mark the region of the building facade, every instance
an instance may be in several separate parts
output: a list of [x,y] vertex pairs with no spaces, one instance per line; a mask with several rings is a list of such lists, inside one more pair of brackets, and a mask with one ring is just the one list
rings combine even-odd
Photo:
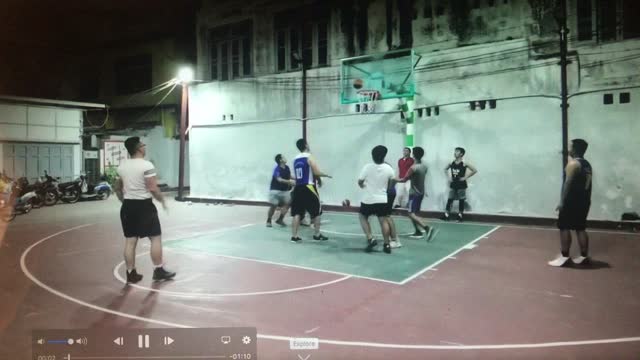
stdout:
[[[442,170],[451,159],[454,147],[463,145],[468,151],[467,159],[481,170],[473,179],[468,202],[472,211],[480,213],[551,217],[560,192],[562,178],[559,43],[559,0],[475,0],[455,1],[433,0],[354,0],[350,1],[254,1],[239,3],[228,1],[204,1],[197,22],[197,77],[205,81],[193,86],[190,104],[192,195],[207,197],[228,197],[253,200],[266,198],[264,175],[252,172],[239,183],[225,184],[214,179],[242,174],[259,167],[268,176],[269,158],[279,152],[294,155],[294,140],[302,135],[302,66],[306,67],[306,131],[315,153],[335,177],[322,191],[325,203],[338,205],[344,198],[359,199],[353,171],[368,161],[369,148],[382,142],[392,149],[389,156],[399,156],[403,143],[405,127],[398,111],[398,101],[381,101],[375,114],[357,115],[354,106],[340,104],[340,62],[343,58],[410,48],[423,57],[413,68],[417,92],[416,144],[425,148],[429,165],[427,210],[442,211],[446,196],[446,178]],[[640,191],[631,157],[640,150],[630,134],[640,131],[636,118],[640,81],[640,30],[632,15],[638,13],[638,3],[627,0],[566,1],[569,45],[568,88],[569,94],[569,138],[583,137],[592,145],[587,155],[599,175],[594,179],[593,219],[617,220],[622,212],[639,208]],[[259,156],[247,156],[247,165],[234,170],[233,154],[243,154],[243,142],[249,142]],[[213,157],[218,167],[208,166]]]

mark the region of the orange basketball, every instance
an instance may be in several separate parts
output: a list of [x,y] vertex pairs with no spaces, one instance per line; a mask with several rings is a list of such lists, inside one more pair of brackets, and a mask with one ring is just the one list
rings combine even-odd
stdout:
[[356,89],[361,89],[363,86],[363,80],[358,78],[353,81],[353,87]]

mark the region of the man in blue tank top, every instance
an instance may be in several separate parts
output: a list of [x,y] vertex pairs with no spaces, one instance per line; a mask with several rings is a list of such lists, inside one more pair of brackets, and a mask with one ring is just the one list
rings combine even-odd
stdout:
[[586,231],[586,220],[590,208],[592,183],[592,168],[589,162],[583,158],[588,146],[587,142],[582,139],[573,139],[569,148],[569,160],[565,169],[565,181],[563,185],[560,203],[556,209],[559,213],[558,222],[561,238],[561,254],[554,260],[549,262],[549,265],[559,267],[566,265],[569,261],[571,242],[571,230],[575,230],[580,248],[580,256],[571,259],[576,264],[585,264],[589,263],[588,246],[589,240]]
[[316,185],[316,180],[320,180],[323,177],[332,178],[321,171],[310,153],[310,149],[305,139],[300,139],[295,143],[301,153],[294,159],[293,165],[295,184],[291,208],[291,213],[293,217],[291,242],[297,243],[302,240],[298,235],[300,222],[305,213],[309,212],[311,220],[314,225],[314,240],[325,240],[329,239],[320,233],[320,218],[322,211],[318,191]]

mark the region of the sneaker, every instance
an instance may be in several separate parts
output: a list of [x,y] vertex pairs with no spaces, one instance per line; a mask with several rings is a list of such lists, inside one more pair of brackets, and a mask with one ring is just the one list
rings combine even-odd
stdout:
[[277,224],[282,227],[286,227],[288,225],[281,219],[280,219],[276,221],[276,225]]
[[401,241],[396,240],[392,240],[390,243],[391,248],[401,248],[402,246],[403,245],[399,242]]
[[377,246],[378,242],[374,239],[369,239],[368,242],[368,244],[366,248],[366,252],[371,252]]
[[266,227],[271,228],[272,226],[272,225],[271,221],[267,221],[266,226]]
[[569,257],[565,257],[561,255],[560,255],[555,259],[547,263],[551,266],[558,267],[562,267],[566,265],[567,265],[568,261],[570,258]]
[[450,214],[447,212],[445,212],[441,218],[441,220],[445,221],[449,221],[450,219]]
[[313,238],[314,240],[323,241],[325,241],[329,239],[325,236],[321,234],[320,234],[316,236],[314,234]]
[[434,229],[433,227],[429,227],[429,229],[427,233],[427,239],[426,237],[427,242],[429,242],[433,240],[436,236],[438,232],[438,229]]
[[462,214],[458,214],[457,217],[457,221],[458,223],[463,222],[463,216]]
[[409,236],[412,238],[421,238],[425,235],[421,232],[416,230],[414,234]]
[[159,267],[154,270],[153,279],[155,281],[161,281],[170,280],[176,276],[176,273],[165,270],[164,267]]
[[579,256],[571,259],[574,264],[581,265],[587,265],[590,263],[590,259],[589,257]]
[[133,269],[131,272],[127,271],[127,283],[131,283],[134,284],[142,280],[143,279],[143,275],[137,273],[136,269]]
[[383,251],[388,254],[391,254],[391,245],[389,243],[385,243],[383,247]]
[[291,242],[295,243],[299,243],[303,240],[299,237],[291,237]]

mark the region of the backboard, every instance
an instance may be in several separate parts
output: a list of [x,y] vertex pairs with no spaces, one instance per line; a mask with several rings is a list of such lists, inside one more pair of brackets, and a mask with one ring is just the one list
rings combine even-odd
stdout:
[[362,103],[362,91],[378,91],[378,96],[376,100],[413,97],[416,93],[414,74],[414,68],[420,58],[411,48],[404,50],[396,50],[385,53],[355,57],[341,60],[341,90],[340,95],[342,104]]

